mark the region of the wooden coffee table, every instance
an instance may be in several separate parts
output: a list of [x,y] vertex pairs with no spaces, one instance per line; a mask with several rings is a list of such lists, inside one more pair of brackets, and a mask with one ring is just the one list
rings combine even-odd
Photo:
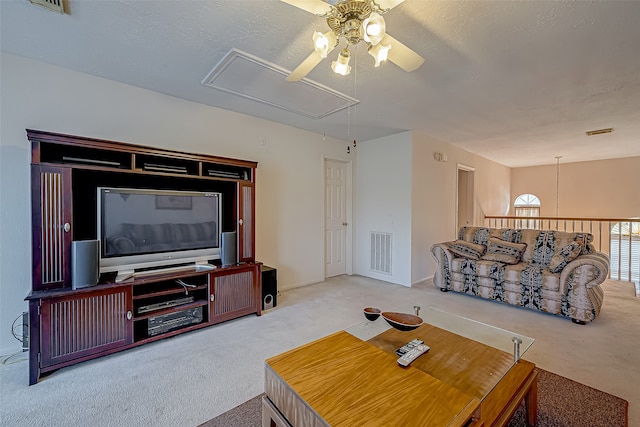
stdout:
[[[536,424],[537,378],[533,363],[520,359],[515,363],[514,354],[451,331],[464,331],[464,335],[475,334],[484,341],[506,347],[505,339],[514,334],[428,308],[421,317],[440,326],[426,323],[413,331],[403,332],[389,328],[382,318],[325,337],[267,360],[265,375],[265,397],[263,401],[263,426],[309,426],[505,426],[524,398],[527,408],[527,420],[530,425]],[[432,349],[413,362],[408,369],[397,366],[395,350],[415,338],[421,339]],[[525,350],[534,341],[529,338],[519,337]]]

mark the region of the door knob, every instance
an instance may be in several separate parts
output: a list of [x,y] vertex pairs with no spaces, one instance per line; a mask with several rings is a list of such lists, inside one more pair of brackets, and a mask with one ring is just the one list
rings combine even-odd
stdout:
[[343,222],[342,224],[343,226],[347,226],[349,224],[347,222]]

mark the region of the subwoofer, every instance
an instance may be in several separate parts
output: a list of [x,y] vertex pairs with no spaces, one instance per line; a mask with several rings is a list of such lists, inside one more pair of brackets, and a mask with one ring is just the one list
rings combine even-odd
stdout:
[[263,265],[262,268],[262,309],[265,310],[273,308],[277,305],[277,269]]
[[72,273],[71,277],[72,285],[72,289],[77,289],[84,288],[96,285],[99,279],[99,240],[86,240],[82,241],[72,241],[71,253]]
[[221,236],[221,262],[223,266],[233,265],[237,263],[236,238],[236,232],[223,232]]

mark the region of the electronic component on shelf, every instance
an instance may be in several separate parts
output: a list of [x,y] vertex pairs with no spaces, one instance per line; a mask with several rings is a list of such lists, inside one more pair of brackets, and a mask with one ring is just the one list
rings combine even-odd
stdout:
[[144,170],[154,171],[159,172],[166,172],[171,173],[186,174],[188,173],[187,168],[183,166],[163,165],[148,163],[144,163]]
[[241,177],[240,173],[236,172],[232,172],[219,170],[209,170],[207,171],[209,176],[227,178],[236,179],[240,179]]
[[148,336],[151,337],[190,325],[201,323],[203,319],[203,311],[202,307],[195,308],[168,314],[152,317],[148,319]]
[[120,162],[109,161],[87,158],[82,158],[67,156],[63,156],[62,159],[64,161],[90,164],[110,166],[120,167]]
[[140,314],[155,311],[166,308],[172,307],[183,304],[189,303],[194,301],[194,296],[189,296],[172,300],[165,301],[158,303],[150,304],[139,307],[138,312]]

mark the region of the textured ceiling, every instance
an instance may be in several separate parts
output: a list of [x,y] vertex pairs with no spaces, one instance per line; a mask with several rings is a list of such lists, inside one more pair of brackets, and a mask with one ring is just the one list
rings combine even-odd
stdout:
[[[349,77],[336,76],[329,68],[337,49],[307,76],[311,80],[361,101],[356,108],[342,110],[318,120],[202,85],[212,68],[234,48],[291,71],[311,52],[311,36],[314,30],[327,31],[326,21],[278,0],[141,1],[67,0],[68,14],[56,14],[22,0],[1,0],[0,4],[1,50],[197,102],[236,111],[343,139],[364,141],[410,129],[434,139],[444,141],[511,167],[556,163],[555,155],[569,162],[640,155],[640,1],[437,1],[407,0],[386,14],[387,32],[427,59],[420,69],[408,74],[390,62],[374,69],[372,59],[360,45]],[[587,137],[585,131],[609,127],[616,129],[610,134]]]

